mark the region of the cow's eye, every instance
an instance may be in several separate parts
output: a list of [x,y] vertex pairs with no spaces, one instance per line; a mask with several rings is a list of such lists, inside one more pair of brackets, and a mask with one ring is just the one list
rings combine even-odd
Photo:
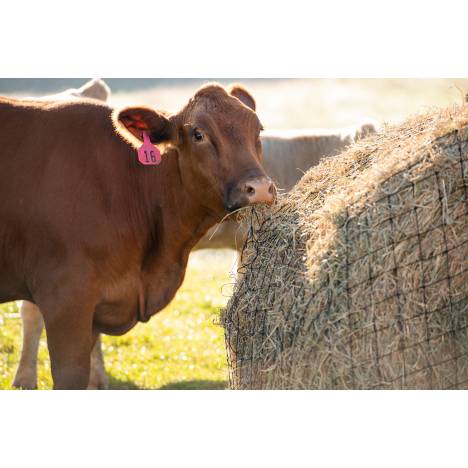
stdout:
[[204,139],[204,135],[200,130],[196,129],[193,132],[193,138],[195,142],[202,142]]

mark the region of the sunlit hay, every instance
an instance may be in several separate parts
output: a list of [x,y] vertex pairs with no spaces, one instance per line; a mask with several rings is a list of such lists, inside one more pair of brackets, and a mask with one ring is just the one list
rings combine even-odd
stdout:
[[358,143],[340,155],[326,159],[307,173],[293,190],[271,209],[252,209],[246,219],[249,229],[238,284],[223,316],[232,387],[240,389],[258,388],[271,389],[468,388],[468,228],[467,224],[468,136],[468,107],[453,107],[410,118],[400,126],[387,126],[381,132]]

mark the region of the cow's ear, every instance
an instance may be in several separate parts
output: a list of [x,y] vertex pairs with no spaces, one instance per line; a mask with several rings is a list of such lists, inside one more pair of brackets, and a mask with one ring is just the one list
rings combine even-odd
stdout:
[[123,109],[114,111],[113,117],[113,121],[117,131],[129,141],[135,145],[140,144],[143,140],[143,132],[147,133],[152,143],[168,143],[173,142],[176,134],[175,126],[172,120],[162,112],[144,107],[128,107]]
[[239,84],[231,84],[228,89],[229,94],[237,98],[245,105],[250,108],[254,111],[256,110],[256,104],[254,99],[250,93],[243,86]]

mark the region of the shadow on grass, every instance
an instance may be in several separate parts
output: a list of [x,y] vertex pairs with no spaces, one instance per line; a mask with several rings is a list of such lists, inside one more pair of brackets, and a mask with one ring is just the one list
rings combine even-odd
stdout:
[[109,383],[109,389],[112,390],[142,390],[146,388],[142,387],[141,387],[132,381],[128,380],[123,380],[116,378],[108,373]]
[[[228,388],[228,381],[210,380],[189,380],[187,381],[179,381],[170,383],[157,388],[159,390],[223,390]],[[108,374],[109,382],[109,390],[147,390],[147,387],[140,386],[130,380],[122,380]]]
[[162,390],[223,390],[228,388],[228,381],[208,380],[190,380],[186,381],[171,382],[159,388]]

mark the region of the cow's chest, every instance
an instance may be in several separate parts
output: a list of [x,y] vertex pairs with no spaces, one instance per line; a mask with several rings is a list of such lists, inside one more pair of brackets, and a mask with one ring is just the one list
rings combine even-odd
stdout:
[[113,335],[119,335],[124,333],[131,329],[138,321],[140,280],[138,274],[127,274],[103,285],[102,292],[102,298],[95,307],[94,320],[94,326],[97,332]]
[[103,299],[96,305],[94,317],[94,327],[97,332],[113,335],[120,335],[125,333],[135,326],[138,321],[145,322],[162,309],[171,301],[183,280],[185,272],[185,264],[175,262],[169,265],[161,264],[144,273],[138,272],[126,274],[105,285],[103,289]]

